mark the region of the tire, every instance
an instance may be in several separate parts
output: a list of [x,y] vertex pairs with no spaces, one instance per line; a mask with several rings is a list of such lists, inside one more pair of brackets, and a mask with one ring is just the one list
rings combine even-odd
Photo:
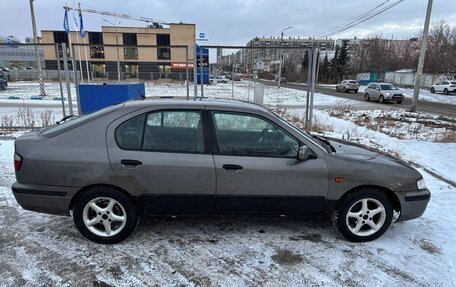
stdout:
[[435,90],[432,86],[430,90],[431,93],[435,93]]
[[[73,213],[73,217],[75,225],[82,235],[95,242],[103,244],[111,244],[118,243],[126,239],[135,229],[139,220],[136,207],[132,199],[123,193],[113,188],[107,187],[97,187],[86,191],[78,198],[74,206]],[[95,223],[89,224],[90,220]],[[110,230],[106,229],[108,225]]]
[[336,92],[339,92],[339,89],[337,85],[336,88]]
[[383,95],[380,95],[379,98],[379,103],[383,104],[384,103],[384,99]]
[[448,95],[449,93],[448,89],[446,87],[443,92],[444,92],[445,95]]
[[356,93],[358,93],[359,90],[357,89],[353,91]]
[[365,93],[364,97],[365,101],[370,101],[370,97],[368,93]]
[[[335,208],[332,215],[332,223],[336,230],[346,239],[353,242],[365,242],[375,240],[384,234],[391,224],[393,216],[393,208],[386,194],[375,189],[363,189],[342,198]],[[376,210],[375,216],[368,215]]]
[[397,104],[402,104],[403,101],[401,100],[402,101],[397,101]]
[[345,88],[347,87],[344,87],[343,91],[345,92],[343,93],[348,93],[350,91]]

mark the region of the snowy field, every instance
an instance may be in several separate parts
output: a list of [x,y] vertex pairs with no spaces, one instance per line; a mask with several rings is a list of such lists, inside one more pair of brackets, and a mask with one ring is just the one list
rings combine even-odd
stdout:
[[[200,218],[143,218],[134,234],[121,244],[106,246],[92,243],[79,234],[70,218],[54,216],[26,211],[20,208],[11,193],[10,186],[15,181],[12,161],[13,151],[13,139],[0,139],[0,275],[0,286],[135,286],[139,285],[164,286],[456,286],[456,214],[453,209],[456,202],[455,172],[456,166],[456,143],[431,142],[420,138],[399,138],[356,122],[356,110],[343,117],[331,115],[334,110],[323,107],[315,112],[315,119],[327,128],[327,135],[362,143],[392,153],[415,165],[422,174],[433,196],[423,217],[412,221],[396,223],[380,238],[373,242],[357,244],[348,242],[337,235],[327,218],[247,217]],[[426,125],[419,133],[439,135],[443,132]],[[322,95],[322,103],[335,105],[337,100]],[[376,122],[384,114],[376,112],[369,118]],[[291,119],[300,121],[299,116],[293,115]]]

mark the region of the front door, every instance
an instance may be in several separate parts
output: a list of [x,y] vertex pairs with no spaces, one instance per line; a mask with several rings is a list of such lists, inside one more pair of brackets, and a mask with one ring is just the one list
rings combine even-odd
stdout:
[[114,182],[136,196],[140,205],[148,212],[160,214],[177,214],[210,213],[214,212],[215,180],[215,169],[212,155],[206,151],[202,123],[202,112],[197,110],[165,110],[126,116],[111,124],[107,132],[107,142],[110,161],[115,175],[109,182]]
[[325,202],[328,186],[327,170],[325,161],[322,157],[301,161],[296,158],[300,142],[274,123],[266,119],[253,114],[222,112],[215,111],[211,113],[219,149],[218,154],[214,155],[217,179],[216,208],[219,213],[240,213],[244,214],[253,213],[276,214],[306,214],[320,212],[325,206]]

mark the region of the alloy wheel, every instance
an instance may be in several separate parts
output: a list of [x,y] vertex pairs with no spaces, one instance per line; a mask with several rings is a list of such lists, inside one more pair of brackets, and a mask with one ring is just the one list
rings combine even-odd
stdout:
[[386,218],[386,212],[385,208],[381,202],[376,199],[372,198],[363,198],[363,199],[356,201],[349,209],[346,216],[346,224],[348,228],[353,234],[361,237],[365,237],[374,234],[381,229],[385,222]]

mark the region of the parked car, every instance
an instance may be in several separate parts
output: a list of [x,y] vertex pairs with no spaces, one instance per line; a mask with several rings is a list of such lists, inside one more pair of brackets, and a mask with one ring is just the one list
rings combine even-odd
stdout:
[[342,91],[347,93],[351,91],[353,91],[356,93],[358,93],[359,87],[359,83],[355,80],[343,80],[340,84],[336,85],[336,91],[338,92]]
[[215,82],[220,83],[227,83],[228,81],[229,80],[225,77],[220,75],[216,76],[211,76],[209,77],[209,81],[211,84]]
[[3,74],[0,74],[0,89],[6,90],[8,86],[8,84],[7,80]]
[[401,104],[405,97],[403,93],[395,86],[389,83],[370,83],[365,90],[364,97],[366,101],[375,100],[379,101],[380,103],[389,102],[396,102],[397,104]]
[[71,215],[78,230],[89,239],[101,243],[117,243],[127,238],[135,230],[141,211],[159,215],[226,214],[294,215],[326,213],[330,215],[334,226],[348,240],[357,242],[375,240],[387,230],[393,219],[408,220],[421,217],[431,196],[419,172],[405,162],[391,156],[353,143],[311,135],[295,127],[269,110],[258,105],[230,100],[213,100],[189,101],[169,100],[144,100],[115,105],[84,116],[77,117],[55,126],[27,133],[15,140],[14,166],[17,181],[12,187],[15,198],[24,209],[53,214]]
[[443,92],[446,96],[447,94],[456,92],[456,81],[445,80],[440,82],[439,82],[431,86],[430,91],[432,93],[439,92]]

